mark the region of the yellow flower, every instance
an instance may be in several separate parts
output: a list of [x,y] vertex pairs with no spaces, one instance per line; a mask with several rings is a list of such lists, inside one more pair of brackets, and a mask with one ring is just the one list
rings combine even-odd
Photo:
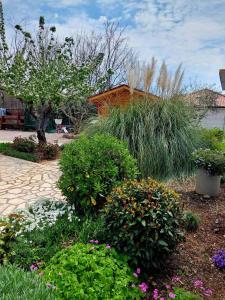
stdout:
[[96,206],[94,205],[96,205],[96,200],[92,197],[91,196],[91,201],[92,205]]

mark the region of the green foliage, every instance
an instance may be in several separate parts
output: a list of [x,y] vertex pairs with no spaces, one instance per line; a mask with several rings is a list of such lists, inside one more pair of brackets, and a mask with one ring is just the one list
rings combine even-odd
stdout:
[[187,210],[184,214],[184,226],[186,230],[187,231],[188,231],[192,232],[197,231],[198,227],[199,227],[200,219],[198,215],[193,213],[194,212],[188,211]]
[[30,153],[34,153],[37,148],[37,143],[30,138],[27,138],[17,137],[13,140],[12,147],[12,148],[16,150],[16,151]]
[[5,266],[0,268],[0,290],[1,300],[42,300],[46,299],[50,300],[54,300],[55,298],[52,291],[48,288],[46,286],[39,276],[31,272],[27,273],[13,266]]
[[199,138],[196,132],[197,124],[197,120],[194,109],[183,101],[170,99],[166,100],[152,100],[150,99],[142,100],[135,99],[126,109],[113,108],[107,117],[98,119],[98,122],[90,126],[88,132],[109,133],[128,143],[130,152],[137,160],[142,177],[146,177],[151,176],[160,179],[189,174],[193,171],[193,164],[191,160],[191,154],[195,149],[199,147]]
[[198,149],[200,150],[194,152],[193,155],[193,160],[197,167],[205,169],[210,175],[221,175],[225,174],[225,152],[215,150],[205,149]]
[[205,149],[206,148],[213,150],[223,150],[223,148],[225,152],[225,142],[224,144],[225,136],[225,131],[218,128],[209,129],[203,128],[205,129],[201,129],[200,134],[202,141],[202,145]]
[[4,264],[8,262],[8,261],[11,257],[12,253],[11,252],[12,245],[16,238],[16,234],[19,229],[19,224],[18,226],[17,219],[20,217],[16,215],[12,219],[11,217],[7,218],[4,218],[0,219],[0,264]]
[[60,150],[60,147],[56,144],[52,144],[48,143],[46,144],[41,144],[38,149],[39,155],[41,159],[45,159],[49,160],[56,159],[59,154]]
[[10,259],[11,262],[23,268],[28,270],[33,263],[42,261],[47,262],[59,251],[66,246],[70,245],[73,242],[87,242],[91,239],[97,239],[104,240],[104,221],[100,218],[96,219],[86,218],[80,219],[74,215],[69,222],[67,215],[63,215],[62,217],[58,218],[54,225],[49,224],[43,228],[31,230],[30,232],[25,232],[17,237],[16,241],[11,246],[11,253],[13,254]]
[[26,160],[34,162],[38,162],[39,160],[39,159],[36,154],[32,153],[27,153],[18,151],[12,148],[12,145],[9,143],[0,143],[0,153],[1,153],[5,155],[9,156]]
[[175,295],[176,293],[176,298],[174,299],[179,300],[202,300],[202,297],[201,296],[185,290],[182,288],[175,288],[174,291]]
[[123,185],[115,188],[107,199],[107,203],[104,208],[105,220],[107,228],[107,240],[122,253],[128,254],[131,258],[131,263],[137,266],[141,266],[144,270],[148,271],[153,268],[158,267],[163,263],[165,256],[172,252],[177,244],[182,240],[182,234],[180,231],[180,226],[182,219],[181,211],[179,207],[178,196],[174,191],[167,189],[161,184],[155,181],[149,179],[138,181],[125,181]]
[[83,136],[69,144],[65,146],[65,148],[62,153],[60,164],[62,172],[63,173],[59,181],[59,186],[69,202],[75,205],[77,211],[81,212],[90,211],[96,211],[105,203],[105,198],[111,191],[113,187],[121,182],[125,178],[135,178],[137,173],[136,162],[134,158],[129,153],[123,142],[119,141],[113,137],[105,135],[95,135],[90,138]]
[[68,300],[73,299],[90,299],[94,300],[109,299],[130,299],[141,299],[141,291],[136,287],[131,287],[131,284],[135,282],[136,280],[127,264],[127,259],[124,257],[116,253],[115,249],[108,249],[105,244],[100,246],[89,244],[86,245],[79,243],[71,247],[63,250],[55,255],[51,260],[49,264],[44,271],[44,279],[51,284],[56,287],[55,291],[58,299]]

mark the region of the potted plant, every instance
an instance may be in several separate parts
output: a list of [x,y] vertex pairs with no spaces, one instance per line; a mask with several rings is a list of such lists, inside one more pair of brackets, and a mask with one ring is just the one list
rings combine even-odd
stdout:
[[199,194],[211,196],[217,196],[220,191],[220,187],[221,177],[225,172],[225,152],[214,150],[204,149],[200,149],[193,153],[194,162],[198,169],[196,179],[196,192]]

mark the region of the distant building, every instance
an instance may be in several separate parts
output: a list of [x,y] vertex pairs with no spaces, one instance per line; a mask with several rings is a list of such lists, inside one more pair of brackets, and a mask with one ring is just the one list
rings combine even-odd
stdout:
[[202,120],[202,126],[208,128],[214,128],[216,127],[225,130],[225,95],[222,94],[209,89],[204,89],[197,91],[190,94],[187,97],[194,105],[204,113],[204,116]]

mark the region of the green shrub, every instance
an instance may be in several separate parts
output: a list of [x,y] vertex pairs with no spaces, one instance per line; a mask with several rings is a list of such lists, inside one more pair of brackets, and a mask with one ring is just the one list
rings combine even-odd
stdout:
[[200,139],[196,129],[198,128],[196,115],[194,109],[183,101],[170,99],[165,101],[159,99],[156,101],[147,99],[146,101],[135,100],[125,109],[113,108],[107,117],[100,117],[97,122],[90,126],[87,130],[89,134],[98,133],[108,133],[128,143],[129,151],[137,160],[142,177],[153,177],[159,179],[167,178],[184,175],[192,173],[194,167],[191,158],[192,152],[199,147]]
[[39,276],[31,272],[27,273],[13,266],[2,266],[0,269],[0,290],[1,300],[42,300],[46,299],[51,300],[55,299],[55,298],[51,289],[47,288],[45,284],[44,284]]
[[176,296],[175,300],[203,300],[203,298],[199,295],[193,293],[189,291],[187,291],[182,288],[176,288],[175,287],[174,292]]
[[27,138],[17,137],[13,139],[12,148],[20,152],[33,153],[34,153],[37,148],[37,144],[32,138],[32,137]]
[[188,211],[184,213],[184,226],[187,232],[188,231],[193,232],[193,231],[197,231],[197,230],[199,226],[200,220],[199,216],[195,214],[190,211]]
[[74,242],[82,242],[86,243],[92,239],[104,240],[104,222],[101,218],[95,219],[85,217],[81,219],[73,215],[72,217],[68,219],[68,215],[64,214],[63,216],[57,218],[57,220],[53,225],[50,223],[44,227],[35,227],[33,230],[24,232],[18,236],[11,246],[10,253],[12,254],[9,261],[29,271],[31,264],[39,262],[48,262],[58,251]]
[[137,266],[141,266],[144,270],[148,271],[153,268],[158,267],[163,263],[165,256],[169,254],[182,239],[182,234],[180,231],[180,226],[182,219],[181,211],[179,207],[178,196],[175,192],[167,189],[161,184],[155,181],[149,179],[138,181],[127,181],[120,187],[115,188],[107,199],[107,203],[104,208],[105,220],[107,228],[107,240],[118,250],[122,253],[128,254],[131,258],[131,263]]
[[34,162],[38,162],[39,160],[39,159],[36,154],[32,153],[27,153],[18,151],[12,148],[12,145],[9,143],[0,143],[0,153],[4,154],[5,155],[13,157],[30,161]]
[[202,168],[206,170],[210,175],[221,175],[225,174],[225,152],[217,151],[218,150],[202,149],[198,149],[200,150],[194,152],[193,155],[193,159],[195,164],[198,168]]
[[60,151],[60,147],[56,144],[46,143],[48,144],[42,144],[38,147],[38,151],[40,156],[40,159],[45,159],[49,160],[56,159],[58,156]]
[[0,219],[0,264],[4,264],[8,262],[8,261],[11,257],[12,253],[12,247],[13,243],[16,239],[16,234],[20,229],[20,227],[18,223],[18,218],[19,220],[20,216],[14,215],[14,217],[4,218]]
[[93,137],[89,138],[85,136],[80,137],[79,140],[74,141],[66,146],[62,153],[60,164],[62,172],[63,173],[59,181],[59,186],[65,196],[70,203],[74,204],[77,212],[91,211],[89,210],[96,211],[105,203],[105,198],[111,191],[113,187],[121,182],[125,178],[135,178],[137,173],[136,161],[129,153],[123,142],[118,141],[116,138],[105,135],[94,135]]
[[90,299],[94,300],[109,299],[130,299],[141,299],[141,291],[136,287],[131,287],[131,284],[136,281],[129,267],[128,267],[126,258],[116,253],[114,249],[108,249],[105,244],[99,246],[91,244],[86,245],[78,243],[71,247],[63,250],[55,255],[51,260],[49,264],[44,271],[44,277],[46,281],[56,287],[57,299],[71,300],[72,299]]
[[202,141],[202,145],[205,149],[206,148],[213,150],[220,150],[224,149],[225,152],[225,145],[224,141],[225,137],[225,131],[218,128],[209,129],[203,128],[202,130],[201,128],[200,134]]

